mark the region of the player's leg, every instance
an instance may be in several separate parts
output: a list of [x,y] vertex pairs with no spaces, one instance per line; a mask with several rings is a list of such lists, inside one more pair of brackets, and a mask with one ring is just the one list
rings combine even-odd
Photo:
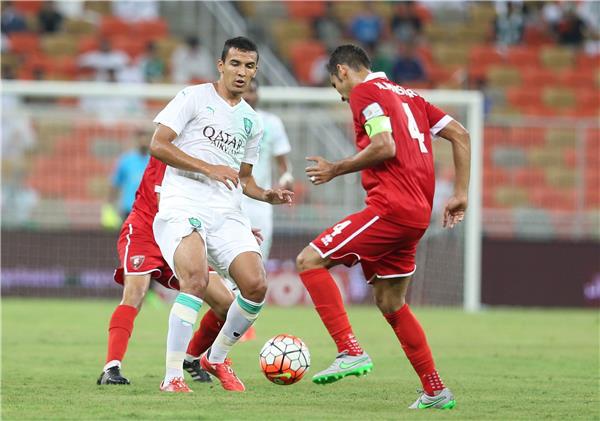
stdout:
[[239,292],[230,307],[224,324],[211,347],[201,360],[202,367],[218,378],[225,389],[232,391],[244,391],[245,387],[233,372],[227,359],[229,351],[254,322],[257,318],[264,304],[267,289],[265,272],[260,255],[257,251],[248,251],[238,254],[229,265],[229,273],[239,288]]
[[103,371],[96,384],[129,384],[129,380],[121,375],[120,370],[122,361],[126,352],[128,344],[133,328],[135,319],[142,304],[145,295],[149,287],[151,278],[151,274],[143,274],[139,275],[123,275],[123,282],[124,287],[122,301],[115,309],[111,317],[109,325],[108,347],[106,361]]
[[176,392],[191,392],[183,380],[183,363],[186,354],[186,350],[193,333],[193,327],[196,322],[198,314],[208,282],[208,269],[205,250],[204,240],[197,231],[193,230],[188,236],[180,237],[175,234],[175,238],[181,238],[179,243],[172,255],[165,255],[165,259],[172,262],[180,287],[180,291],[171,309],[169,317],[169,325],[167,337],[166,368],[165,378],[161,384],[161,390]]
[[205,294],[204,301],[211,307],[204,315],[199,323],[199,327],[192,338],[188,346],[183,367],[192,377],[194,381],[203,382],[210,382],[212,378],[200,366],[199,361],[200,357],[213,343],[222,327],[227,315],[228,310],[235,297],[231,290],[227,287],[219,275],[215,272],[211,272],[209,276],[209,282]]
[[313,377],[313,382],[320,384],[332,383],[349,375],[360,375],[369,373],[372,368],[372,362],[369,356],[364,351],[356,339],[346,311],[340,291],[328,269],[340,262],[327,258],[323,258],[312,246],[308,246],[298,255],[296,263],[299,275],[311,298],[317,312],[337,347],[338,354],[334,361],[328,368],[317,373]]
[[451,408],[455,406],[454,396],[444,385],[436,369],[430,348],[428,344],[424,330],[406,302],[406,294],[414,269],[414,251],[415,244],[399,254],[392,254],[381,259],[378,265],[380,273],[388,274],[380,276],[374,275],[372,279],[373,291],[376,304],[394,331],[406,355],[423,385],[424,393],[411,407],[416,409],[425,408]]

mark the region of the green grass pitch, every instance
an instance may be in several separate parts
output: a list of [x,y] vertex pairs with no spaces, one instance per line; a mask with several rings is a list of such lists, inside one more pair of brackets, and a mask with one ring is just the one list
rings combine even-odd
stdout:
[[415,391],[419,383],[390,328],[374,307],[352,307],[349,312],[358,338],[374,360],[374,371],[366,377],[345,379],[332,385],[316,386],[308,378],[293,386],[277,386],[267,381],[259,371],[258,352],[265,340],[278,333],[291,333],[304,339],[312,354],[311,374],[330,365],[336,350],[312,308],[284,308],[266,307],[257,323],[257,340],[237,345],[231,355],[238,375],[245,381],[247,392],[242,394],[226,393],[217,385],[190,383],[195,393],[186,396],[160,393],[158,387],[164,372],[165,336],[169,309],[146,306],[139,315],[122,371],[132,382],[131,387],[96,386],[95,382],[104,363],[107,323],[116,302],[81,300],[39,300],[3,299],[2,304],[2,418],[6,420],[45,419],[141,419],[339,420],[464,419],[481,420],[600,419],[598,339],[598,313],[594,311],[497,309],[471,315],[452,309],[415,308],[427,333],[441,374],[457,398],[457,408],[451,411],[413,411],[406,409],[418,396]]

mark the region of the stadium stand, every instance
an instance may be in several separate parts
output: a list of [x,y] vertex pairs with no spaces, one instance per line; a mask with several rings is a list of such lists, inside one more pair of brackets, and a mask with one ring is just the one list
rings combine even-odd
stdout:
[[[483,221],[491,220],[494,209],[515,209],[515,213],[503,220],[506,228],[514,231],[533,215],[552,221],[552,212],[586,211],[593,215],[600,207],[599,179],[600,155],[600,130],[576,123],[571,125],[519,123],[525,117],[598,119],[600,111],[600,55],[588,52],[584,45],[563,45],[543,17],[543,4],[522,4],[525,23],[520,42],[501,46],[496,40],[495,23],[500,13],[492,2],[469,2],[452,9],[445,9],[443,2],[432,8],[430,3],[410,3],[411,12],[386,2],[377,2],[373,8],[385,24],[380,41],[389,63],[393,61],[401,35],[391,27],[395,17],[398,23],[408,14],[415,29],[411,34],[417,47],[416,53],[427,70],[428,82],[417,87],[438,88],[483,88],[489,103],[488,121],[485,129],[484,206],[488,212]],[[7,47],[2,50],[2,78],[62,80],[89,79],[92,75],[78,64],[79,55],[98,49],[102,39],[110,40],[113,49],[125,52],[135,67],[141,63],[149,42],[155,42],[157,54],[169,69],[172,54],[183,41],[169,29],[174,25],[161,18],[131,22],[111,14],[110,2],[85,2],[85,13],[93,13],[98,19],[64,16],[59,32],[39,34],[35,22],[43,1],[12,2],[28,26],[23,30],[6,32]],[[39,141],[38,148],[27,154],[29,173],[22,183],[41,197],[33,213],[50,225],[63,224],[91,227],[98,225],[97,213],[108,189],[108,174],[115,158],[123,149],[132,127],[108,128],[97,123],[81,122],[75,126],[45,131],[45,121],[37,120],[34,126]],[[316,21],[328,14],[343,27],[339,42],[352,42],[348,26],[363,8],[362,2],[315,2],[282,2],[269,9],[269,25],[264,32],[282,60],[291,68],[301,85],[329,84],[315,79],[315,69],[327,55],[331,40],[319,38]],[[237,1],[236,6],[249,22],[257,22],[265,18],[261,11],[265,4]],[[65,216],[48,222],[41,216],[48,207]],[[65,151],[75,157],[66,163],[59,159]],[[537,212],[524,217],[524,208]],[[65,100],[61,105],[74,106],[73,101]],[[146,102],[145,107],[163,105]]]

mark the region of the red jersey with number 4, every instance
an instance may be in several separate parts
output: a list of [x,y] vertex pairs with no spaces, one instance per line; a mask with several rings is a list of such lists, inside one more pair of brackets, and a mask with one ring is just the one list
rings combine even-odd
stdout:
[[151,226],[155,216],[158,211],[158,204],[157,195],[160,189],[166,168],[166,164],[152,156],[145,170],[136,194],[132,209],[132,213],[134,212],[138,215],[148,218]]
[[383,72],[370,74],[363,83],[356,86],[351,92],[349,100],[353,115],[357,147],[360,151],[369,145],[370,139],[365,130],[365,121],[384,115],[391,119],[392,135],[396,145],[396,156],[377,165],[361,171],[362,184],[367,193],[366,204],[375,209],[383,217],[409,227],[425,228],[429,225],[435,186],[435,179],[431,138],[453,119],[441,110],[428,102],[412,90],[404,88],[388,80]]

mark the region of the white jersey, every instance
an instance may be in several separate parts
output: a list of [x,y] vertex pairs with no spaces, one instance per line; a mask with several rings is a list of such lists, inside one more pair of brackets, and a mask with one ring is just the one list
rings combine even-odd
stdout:
[[[216,91],[212,83],[208,83],[188,87],[179,92],[153,120],[170,128],[178,135],[172,143],[187,154],[213,165],[225,165],[238,170],[242,162],[255,165],[258,160],[259,142],[263,134],[262,125],[256,113],[243,99],[235,106],[229,105]],[[242,193],[242,188],[239,184],[237,189],[229,190],[223,183],[215,181],[197,172],[184,171],[168,166],[162,183],[161,192],[160,209],[188,209],[200,206],[209,206],[213,208],[239,210]]]
[[273,184],[272,181],[272,171],[273,157],[288,154],[291,150],[289,140],[282,121],[277,115],[261,110],[257,110],[257,113],[264,129],[264,135],[260,145],[260,156],[258,161],[253,168],[253,175],[258,186],[265,188],[271,188]]

